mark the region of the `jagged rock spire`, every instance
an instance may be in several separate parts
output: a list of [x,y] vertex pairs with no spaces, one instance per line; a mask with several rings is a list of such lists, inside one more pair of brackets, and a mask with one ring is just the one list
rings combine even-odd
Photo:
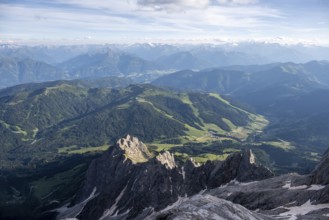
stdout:
[[161,164],[166,166],[167,169],[172,169],[176,167],[175,158],[174,160],[174,155],[167,151],[166,151],[162,153],[157,156],[156,158]]
[[133,163],[139,163],[148,161],[152,156],[152,153],[148,150],[147,146],[136,137],[130,136],[129,134],[124,138],[122,138],[117,141],[117,146],[122,149],[125,153],[126,158],[130,159]]

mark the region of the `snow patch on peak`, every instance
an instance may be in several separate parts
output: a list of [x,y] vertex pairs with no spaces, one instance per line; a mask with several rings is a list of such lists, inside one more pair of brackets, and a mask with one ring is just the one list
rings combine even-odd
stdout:
[[248,210],[242,206],[233,203],[216,197],[208,194],[198,194],[186,199],[182,199],[177,202],[172,206],[152,216],[147,219],[153,219],[164,216],[178,220],[193,219],[216,219],[223,220],[221,219],[252,220],[257,220],[272,219],[270,218],[266,218],[262,215]]
[[306,189],[309,190],[316,190],[314,191],[320,190],[326,187],[325,185],[312,185],[308,188]]
[[72,207],[68,208],[68,204],[56,210],[56,211],[60,213],[58,214],[57,219],[61,219],[59,220],[66,219],[77,219],[74,217],[78,216],[85,206],[89,200],[90,200],[96,197],[97,195],[96,193],[97,189],[95,186],[89,197],[80,203],[75,205]]
[[103,220],[110,216],[116,216],[118,211],[116,212],[115,212],[117,209],[117,205],[120,200],[124,194],[124,193],[126,190],[127,186],[124,187],[126,188],[124,188],[116,199],[114,204],[112,205],[110,209],[105,210],[102,216],[99,220]]
[[284,188],[291,190],[296,190],[307,189],[308,186],[306,185],[295,186],[291,186],[291,181],[288,181],[285,183],[286,184],[281,187]]
[[283,208],[288,209],[288,211],[280,214],[280,216],[284,217],[288,217],[289,220],[294,220],[298,219],[298,216],[301,215],[305,215],[312,211],[327,208],[329,207],[329,204],[321,204],[313,205],[309,199],[308,201],[300,206],[286,207]]

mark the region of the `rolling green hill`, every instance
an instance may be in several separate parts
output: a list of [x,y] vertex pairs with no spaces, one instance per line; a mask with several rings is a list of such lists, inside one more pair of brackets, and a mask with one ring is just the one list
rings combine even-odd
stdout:
[[[276,160],[278,156],[272,152],[283,151],[295,157],[290,160],[300,164],[307,160],[311,162],[317,159],[322,147],[315,148],[308,144],[326,144],[326,128],[318,136],[314,135],[312,140],[307,138],[312,134],[316,134],[315,122],[320,123],[321,117],[314,116],[304,121],[306,126],[296,126],[297,121],[289,121],[279,124],[271,124],[261,115],[256,114],[244,109],[234,101],[226,99],[216,93],[175,92],[149,85],[131,85],[124,88],[119,87],[127,84],[126,80],[115,78],[107,78],[102,80],[84,80],[58,81],[36,84],[22,85],[0,90],[0,117],[1,159],[3,168],[33,167],[75,155],[104,151],[119,138],[128,134],[138,137],[157,151],[170,150],[182,158],[193,157],[200,162],[204,162],[208,159],[223,159],[231,152],[248,147],[267,155],[267,162]],[[281,164],[276,161],[275,166],[282,170],[289,171],[288,167],[283,169]],[[301,146],[297,144],[296,140],[305,144]],[[193,151],[188,150],[190,146],[195,146]],[[120,86],[114,89],[107,86]],[[293,118],[289,113],[286,117]],[[298,164],[297,172],[301,169]],[[313,111],[310,106],[308,111]],[[283,102],[281,109],[285,106]]]
[[1,152],[4,165],[15,166],[19,164],[31,165],[41,160],[49,161],[59,155],[99,150],[104,150],[106,145],[110,144],[126,134],[137,136],[142,140],[148,143],[155,143],[164,145],[181,144],[188,142],[199,142],[213,139],[215,134],[245,141],[251,134],[261,131],[268,122],[261,116],[253,114],[233,105],[218,95],[212,94],[186,93],[175,93],[149,85],[131,85],[124,89],[94,88],[77,81],[60,81],[36,85],[34,90],[32,85],[20,86],[0,91],[0,137],[2,141]]
[[158,86],[172,87],[184,91],[191,91],[216,92],[227,96],[246,104],[256,112],[265,116],[269,119],[270,123],[263,134],[257,137],[268,141],[283,139],[291,142],[295,145],[312,148],[319,153],[323,153],[329,143],[329,135],[327,127],[324,122],[329,115],[326,109],[328,109],[328,96],[329,88],[328,73],[329,65],[328,61],[312,61],[304,64],[286,63],[280,63],[265,65],[239,66],[233,66],[222,69],[215,69],[196,72],[188,70],[178,72],[158,78],[153,83]]

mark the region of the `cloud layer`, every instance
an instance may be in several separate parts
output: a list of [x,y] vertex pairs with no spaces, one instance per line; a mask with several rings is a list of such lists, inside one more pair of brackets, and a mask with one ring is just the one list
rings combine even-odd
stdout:
[[116,39],[129,39],[133,40],[139,38],[157,39],[170,38],[174,39],[189,38],[216,38],[220,37],[233,38],[258,38],[284,36],[292,38],[296,37],[308,39],[316,38],[329,39],[328,26],[328,18],[329,5],[323,0],[315,0],[307,5],[304,0],[295,1],[306,5],[290,5],[282,0],[273,1],[277,4],[270,4],[266,1],[256,0],[125,0],[121,1],[111,0],[107,1],[101,0],[55,0],[51,1],[43,0],[13,0],[0,3],[0,34],[0,39],[11,39],[15,38],[30,39],[35,38],[60,39],[64,38],[71,39],[100,39],[110,41]]
[[174,11],[172,12],[179,11],[188,9],[201,8],[205,8],[209,6],[210,2],[209,0],[137,0],[136,4],[142,7],[152,8],[152,9],[157,10]]

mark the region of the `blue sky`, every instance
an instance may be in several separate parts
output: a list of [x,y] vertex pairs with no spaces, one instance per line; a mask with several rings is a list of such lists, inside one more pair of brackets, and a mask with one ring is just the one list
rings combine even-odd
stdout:
[[255,39],[265,39],[269,38],[286,39],[290,41],[309,41],[323,42],[329,40],[329,0],[194,0],[67,0],[0,0],[0,41],[29,42],[35,41],[50,42],[79,42],[83,43],[108,42],[120,42],[163,41],[167,40],[171,41],[223,39],[230,40]]

